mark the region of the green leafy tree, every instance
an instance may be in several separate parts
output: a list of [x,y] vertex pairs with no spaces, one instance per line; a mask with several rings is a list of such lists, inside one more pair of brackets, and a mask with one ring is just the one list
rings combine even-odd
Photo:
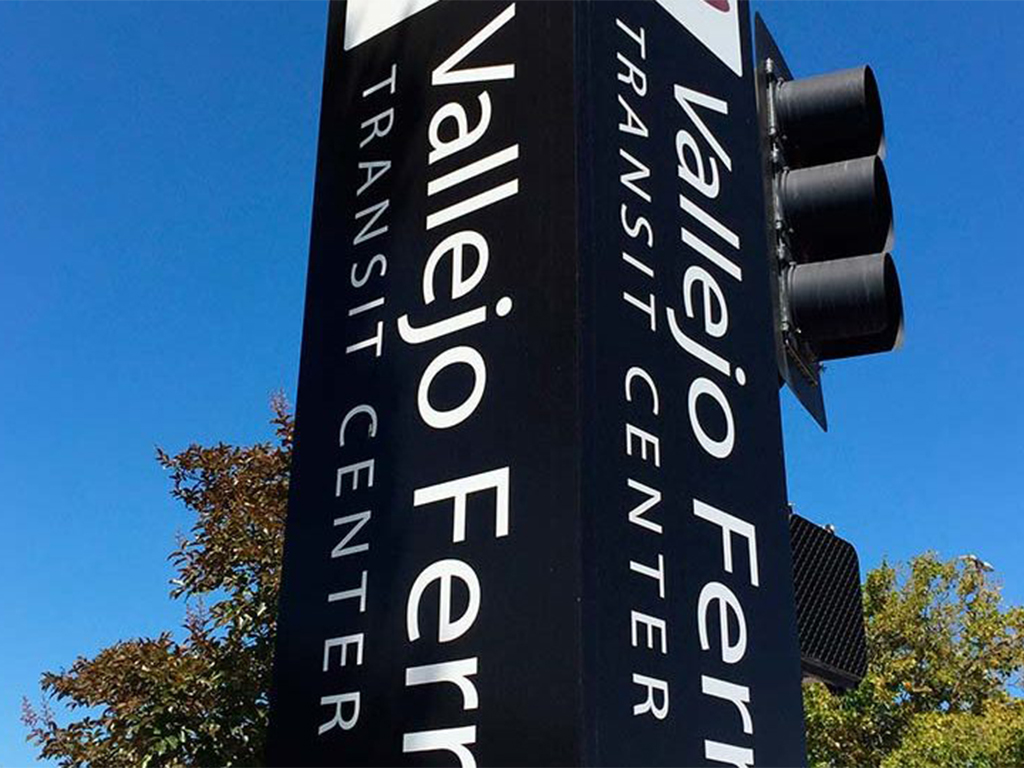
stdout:
[[834,695],[820,683],[804,686],[809,762],[814,766],[1024,766],[1024,703],[1013,695],[1024,670],[1024,608],[1003,606],[1000,588],[977,559],[942,561],[931,553],[915,557],[905,569],[883,564],[868,575],[863,590],[868,650],[868,673],[857,688],[843,695]]
[[[176,641],[171,633],[119,642],[90,658],[80,657],[67,669],[42,675],[43,703],[35,707],[25,700],[22,716],[41,755],[63,766],[127,766],[257,765],[262,763],[279,586],[293,428],[292,417],[282,396],[272,400],[276,441],[244,447],[221,444],[210,447],[193,445],[173,457],[158,449],[157,459],[170,475],[173,494],[196,516],[189,534],[181,535],[170,558],[177,572],[171,595],[185,602],[184,638]],[[61,725],[49,702],[56,701],[76,719]]]
[[[293,429],[292,417],[282,398],[273,399],[275,441],[246,447],[193,445],[174,456],[158,451],[158,460],[170,474],[172,492],[195,516],[195,523],[169,556],[177,571],[171,594],[185,603],[184,633],[179,641],[171,633],[119,642],[90,658],[80,657],[66,670],[42,675],[43,704],[24,703],[24,720],[42,757],[73,767],[259,765],[263,757]],[[840,696],[817,684],[804,686],[809,760],[813,766],[961,766],[971,768],[1024,765],[1024,702],[1013,695],[1024,669],[1024,609],[1004,606],[998,586],[976,562],[943,561],[926,553],[901,569],[884,564],[869,574],[863,589],[868,644],[869,672],[857,689]],[[53,712],[53,700],[69,713],[64,724]]]

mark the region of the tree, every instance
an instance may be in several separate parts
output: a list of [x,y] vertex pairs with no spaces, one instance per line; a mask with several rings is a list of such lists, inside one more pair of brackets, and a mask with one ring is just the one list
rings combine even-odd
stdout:
[[1024,608],[1003,606],[1001,590],[978,560],[969,558],[944,562],[931,553],[915,557],[905,569],[883,564],[869,574],[863,588],[868,654],[868,672],[858,687],[844,695],[834,695],[820,683],[804,686],[809,762],[814,766],[970,766],[975,767],[1024,765],[1024,703],[1012,694],[1024,670]]
[[35,708],[26,699],[23,718],[42,758],[54,759],[62,766],[128,766],[258,765],[262,762],[279,588],[293,428],[292,416],[282,396],[271,400],[276,441],[244,447],[221,444],[210,447],[192,445],[174,457],[158,449],[157,460],[170,474],[172,493],[197,517],[188,535],[181,535],[170,558],[177,572],[170,595],[185,602],[184,639],[175,641],[171,633],[119,642],[90,658],[80,657],[66,670],[42,675],[43,694],[81,717],[61,726],[47,701]]
[[[195,523],[170,556],[176,570],[171,595],[185,602],[184,639],[176,640],[171,633],[119,642],[90,658],[80,657],[66,671],[44,673],[41,686],[48,699],[36,707],[24,702],[24,720],[41,756],[68,767],[259,765],[263,756],[294,422],[282,397],[272,400],[276,441],[246,447],[193,445],[173,457],[158,449],[157,459],[170,474],[173,495],[195,514]],[[942,561],[927,553],[898,568],[885,563],[869,574],[863,588],[869,659],[868,674],[857,688],[841,696],[816,683],[804,687],[809,759],[813,766],[968,766],[978,768],[1024,764],[1024,703],[1013,695],[1024,670],[1024,608],[1003,606],[1000,588],[977,562]],[[61,725],[52,711],[52,699],[79,717]]]

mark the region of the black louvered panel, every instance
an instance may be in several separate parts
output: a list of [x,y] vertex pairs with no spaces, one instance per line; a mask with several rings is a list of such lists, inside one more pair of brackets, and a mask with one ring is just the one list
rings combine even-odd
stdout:
[[793,557],[793,567],[801,657],[805,672],[838,687],[847,688],[856,685],[865,673],[867,664],[858,558],[853,546],[827,530],[793,513],[790,517],[790,532]]

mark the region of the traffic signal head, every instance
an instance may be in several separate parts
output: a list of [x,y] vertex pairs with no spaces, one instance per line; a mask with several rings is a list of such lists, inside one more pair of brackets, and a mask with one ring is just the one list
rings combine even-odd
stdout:
[[889,251],[893,242],[893,208],[883,160],[885,142],[883,113],[876,80],[870,67],[866,66],[795,80],[760,16],[756,17],[758,115],[761,129],[778,366],[780,375],[824,429],[827,425],[821,388],[821,361],[889,351],[900,345],[903,333],[902,297],[895,265]]

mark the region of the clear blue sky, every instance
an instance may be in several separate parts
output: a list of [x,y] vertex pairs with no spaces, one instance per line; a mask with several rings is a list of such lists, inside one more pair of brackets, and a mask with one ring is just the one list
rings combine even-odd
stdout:
[[[175,451],[193,440],[247,442],[266,437],[267,398],[274,389],[295,390],[313,179],[326,6],[311,3],[100,4],[0,3],[0,581],[0,767],[33,763],[18,717],[20,697],[37,693],[38,675],[120,639],[175,627],[182,611],[166,597],[171,570],[164,559],[188,519],[168,498],[166,478],[153,459],[156,444]],[[771,2],[759,4],[797,75],[868,62],[878,75],[887,112],[889,173],[897,211],[897,255],[909,321],[907,345],[899,354],[835,363],[826,375],[832,431],[826,436],[784,396],[790,495],[800,513],[830,523],[857,545],[865,568],[932,548],[947,556],[973,551],[996,565],[1012,601],[1024,602],[1023,416],[1020,411],[1024,262],[1019,241],[1024,215],[1024,67],[1020,53],[1024,3]]]

